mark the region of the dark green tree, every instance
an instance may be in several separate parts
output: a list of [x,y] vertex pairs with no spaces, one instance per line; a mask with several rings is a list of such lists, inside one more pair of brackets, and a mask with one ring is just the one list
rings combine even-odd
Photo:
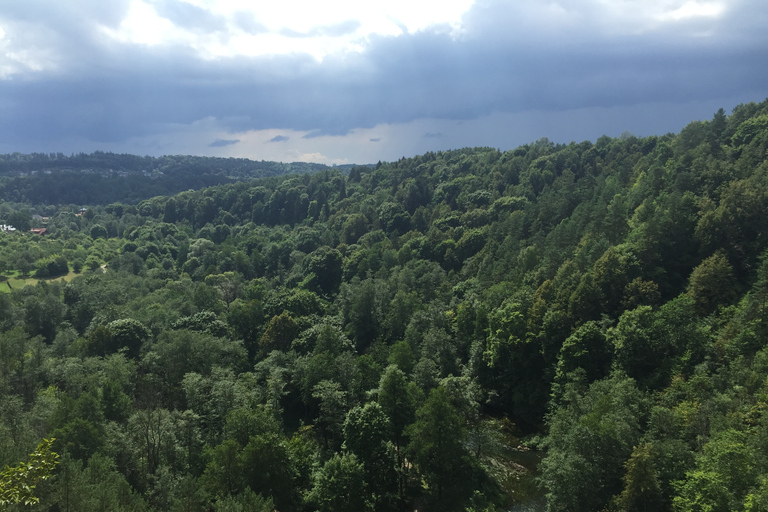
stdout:
[[622,478],[624,463],[630,456],[640,437],[640,423],[645,403],[633,380],[615,372],[609,378],[592,383],[585,391],[583,382],[575,381],[566,386],[563,405],[556,409],[548,419],[549,433],[544,443],[548,449],[547,454],[541,465],[541,481],[546,490],[547,511],[557,512],[585,512],[603,509],[609,502],[612,496],[618,495],[623,489]]
[[472,492],[472,461],[465,447],[467,433],[462,419],[451,402],[451,398],[445,388],[439,387],[431,391],[425,403],[416,411],[416,420],[407,430],[410,440],[408,451],[417,469],[428,485],[428,492],[434,507],[440,510],[461,510]]
[[394,446],[390,441],[390,428],[389,420],[378,403],[370,402],[362,406],[351,409],[347,415],[344,425],[344,448],[357,456],[364,468],[365,480],[371,495],[370,500],[376,510],[393,510],[396,504],[398,484]]
[[341,282],[342,274],[342,256],[340,252],[327,246],[322,246],[307,256],[303,261],[305,278],[302,284],[308,289],[322,295],[329,296],[337,291]]
[[725,256],[720,252],[704,260],[700,265],[695,268],[691,274],[687,293],[693,298],[697,311],[705,315],[714,312],[718,306],[730,304],[736,296],[736,291],[733,287],[734,275],[732,268]]
[[259,342],[260,346],[264,351],[277,350],[286,351],[290,349],[291,343],[299,333],[299,329],[296,323],[290,315],[285,311],[279,315],[273,317],[269,322]]
[[244,483],[252,490],[260,495],[273,498],[277,510],[294,510],[298,502],[297,489],[295,483],[298,474],[285,442],[279,435],[272,433],[267,433],[256,436],[252,436],[239,457],[239,462]]
[[419,395],[418,389],[413,383],[408,381],[404,373],[394,365],[390,365],[385,370],[381,378],[378,391],[378,402],[382,410],[389,420],[391,440],[395,446],[399,472],[398,485],[398,493],[401,500],[405,497],[405,480],[407,468],[404,456],[404,452],[408,441],[408,434],[405,428],[414,421]]

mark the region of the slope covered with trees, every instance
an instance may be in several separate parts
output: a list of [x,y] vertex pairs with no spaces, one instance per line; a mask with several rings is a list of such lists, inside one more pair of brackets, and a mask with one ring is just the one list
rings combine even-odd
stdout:
[[240,158],[220,158],[185,156],[141,157],[133,155],[98,152],[65,156],[61,153],[0,154],[0,200],[52,205],[61,204],[80,204],[105,205],[117,201],[131,203],[154,196],[174,194],[182,191],[267,176],[313,172],[328,168],[322,164],[298,162],[287,164],[265,161],[256,161]]
[[677,135],[609,138],[560,146],[543,139],[507,152],[484,148],[432,153],[375,166],[262,178],[130,202],[93,205],[82,216],[66,205],[0,204],[0,216],[49,212],[47,238],[19,232],[0,234],[0,271],[57,274],[65,263],[82,274],[68,282],[49,281],[0,293],[0,463],[17,464],[44,438],[55,438],[53,450],[62,456],[53,478],[40,484],[38,510],[432,510],[502,510],[528,499],[510,462],[530,447],[543,452],[538,479],[540,497],[525,504],[551,511],[768,510],[768,312],[768,101],[716,113],[711,121],[692,123]]

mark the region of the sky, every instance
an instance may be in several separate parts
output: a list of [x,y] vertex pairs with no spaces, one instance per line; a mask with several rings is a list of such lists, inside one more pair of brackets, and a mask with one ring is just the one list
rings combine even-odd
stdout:
[[691,121],[709,119],[721,107],[730,112],[737,104],[768,98],[768,3],[764,0],[286,0],[268,2],[249,0],[2,0],[0,7],[0,153],[108,151],[144,155],[184,154],[337,164],[389,161],[433,151],[483,145],[507,150],[545,137],[560,144],[631,132],[639,136],[677,132]]

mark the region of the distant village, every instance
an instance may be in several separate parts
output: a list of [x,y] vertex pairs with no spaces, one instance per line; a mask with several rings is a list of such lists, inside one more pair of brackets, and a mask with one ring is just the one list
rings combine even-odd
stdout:
[[[0,223],[0,232],[9,233],[18,233],[23,232],[10,224]],[[43,216],[36,214],[31,215],[31,220],[38,225],[47,223],[50,218],[46,216]],[[48,229],[45,227],[32,227],[27,232],[40,236],[48,234]],[[83,216],[87,210],[85,207],[81,207],[75,215],[79,216]]]
[[[19,231],[14,226],[7,224],[0,224],[0,231],[8,233],[13,233]],[[43,227],[29,228],[29,232],[36,235],[44,235],[48,233],[47,228]],[[48,221],[50,217],[45,217],[38,215],[32,215],[32,219],[36,221],[44,223]]]
[[[14,227],[10,225],[4,224],[0,224],[0,231],[11,233],[19,231]],[[37,235],[45,235],[47,232],[47,228],[32,228],[28,231]]]

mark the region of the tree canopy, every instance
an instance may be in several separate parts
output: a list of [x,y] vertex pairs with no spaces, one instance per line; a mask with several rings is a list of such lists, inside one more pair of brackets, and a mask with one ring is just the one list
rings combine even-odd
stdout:
[[[768,101],[740,106],[672,134],[556,144],[544,139],[507,151],[479,147],[431,153],[370,166],[331,167],[188,157],[141,158],[128,155],[0,155],[0,224],[17,224],[15,231],[0,232],[0,466],[4,465],[3,501],[40,499],[37,510],[198,510],[507,510],[518,506],[552,511],[719,510],[766,511],[768,480],[768,238],[765,233],[768,191]],[[27,230],[46,227],[44,236]]]

